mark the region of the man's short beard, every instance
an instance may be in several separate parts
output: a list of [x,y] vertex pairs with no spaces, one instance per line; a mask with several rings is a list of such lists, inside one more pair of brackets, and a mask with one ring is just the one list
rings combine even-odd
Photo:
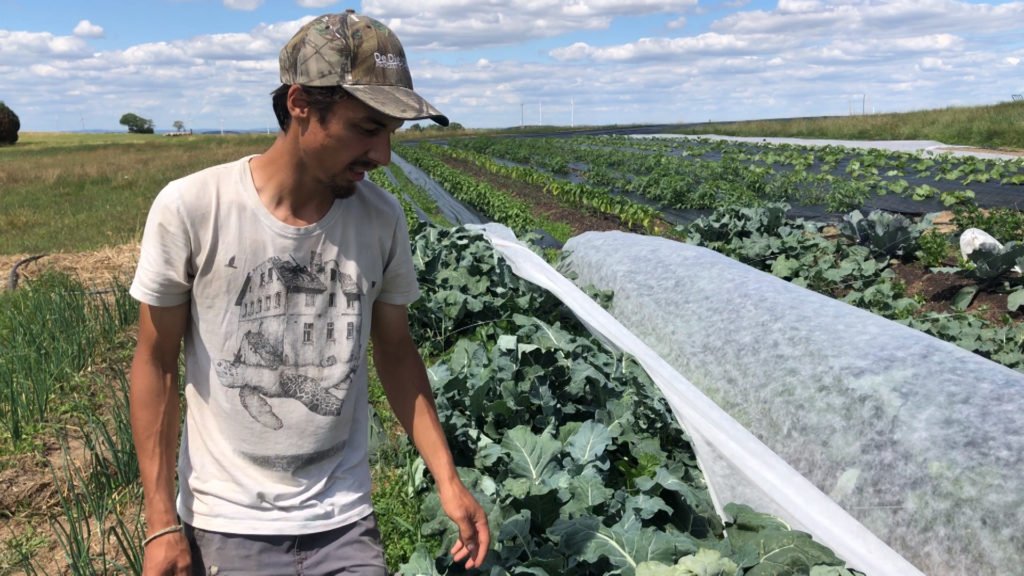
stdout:
[[336,184],[332,187],[331,191],[335,199],[344,199],[354,195],[356,191],[356,187],[355,183],[350,183],[346,184]]

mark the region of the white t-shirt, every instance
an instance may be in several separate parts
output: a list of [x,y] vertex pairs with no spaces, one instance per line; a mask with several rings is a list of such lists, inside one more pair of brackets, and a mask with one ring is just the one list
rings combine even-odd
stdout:
[[185,339],[185,395],[188,406],[178,465],[179,483],[177,510],[182,520],[202,529],[243,534],[302,534],[329,530],[357,520],[372,511],[367,457],[368,415],[366,352],[374,301],[407,306],[419,296],[404,216],[396,198],[368,181],[359,182],[354,196],[338,200],[321,220],[307,227],[292,227],[274,218],[260,201],[250,172],[249,158],[210,168],[168,184],[155,199],[144,230],[140,261],[129,293],[141,302],[156,306],[171,306],[190,301],[191,315]]

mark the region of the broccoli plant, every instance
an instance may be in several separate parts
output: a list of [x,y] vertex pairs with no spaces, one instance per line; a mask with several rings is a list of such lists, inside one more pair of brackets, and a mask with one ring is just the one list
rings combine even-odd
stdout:
[[878,210],[870,212],[866,218],[858,209],[843,217],[843,221],[839,225],[839,230],[846,237],[856,243],[867,247],[874,256],[883,256],[887,258],[903,258],[912,254],[917,241],[927,226],[922,224],[916,224],[903,215]]

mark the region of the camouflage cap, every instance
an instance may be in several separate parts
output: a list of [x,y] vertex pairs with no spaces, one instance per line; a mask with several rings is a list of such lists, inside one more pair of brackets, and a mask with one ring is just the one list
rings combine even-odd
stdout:
[[320,16],[303,26],[280,52],[281,83],[311,86],[342,86],[356,98],[378,111],[391,117],[407,120],[428,118],[446,127],[449,123],[449,119],[423,98],[414,92],[411,76],[403,48],[395,34],[377,20],[347,10],[343,13]]

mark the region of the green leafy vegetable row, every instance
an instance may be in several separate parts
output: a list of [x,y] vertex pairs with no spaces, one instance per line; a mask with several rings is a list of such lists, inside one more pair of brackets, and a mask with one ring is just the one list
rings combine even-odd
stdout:
[[431,154],[417,146],[400,146],[395,149],[401,156],[421,169],[458,200],[478,210],[495,221],[502,222],[518,233],[524,233],[540,229],[546,230],[562,242],[568,238],[570,231],[567,225],[550,222],[534,216],[530,206],[487,184],[474,179],[450,168]]
[[917,200],[939,197],[946,207],[973,203],[974,192],[964,189],[943,192],[928,183],[910,184],[908,178],[956,182],[965,186],[973,182],[999,181],[1006,186],[1024,184],[1024,161],[985,160],[971,157],[932,156],[870,149],[853,149],[836,146],[814,147],[760,143],[756,144],[703,139],[645,139],[603,136],[560,139],[477,138],[452,142],[452,146],[545,169],[554,174],[580,173],[591,185],[643,195],[668,207],[680,209],[704,209],[735,205],[755,206],[776,200],[805,205],[822,205],[836,213],[858,208],[870,196],[893,194]]
[[468,150],[441,147],[434,145],[424,145],[425,149],[436,154],[442,154],[469,162],[490,172],[542,187],[544,191],[566,201],[573,206],[592,209],[618,217],[627,227],[640,229],[652,234],[659,211],[651,207],[634,202],[624,197],[611,194],[604,189],[570,182],[525,166],[499,164],[489,156]]
[[[424,228],[413,238],[414,255],[425,296],[410,308],[410,319],[426,356],[440,359],[428,368],[441,418],[463,478],[488,511],[495,543],[481,573],[547,575],[565,574],[594,575],[722,574],[755,576],[773,574],[851,574],[831,551],[777,520],[742,506],[729,506],[733,521],[724,526],[715,513],[690,443],[655,386],[634,361],[603,349],[552,295],[516,277],[485,240],[463,229]],[[458,574],[462,570],[437,550],[419,550],[402,568],[403,574]],[[447,550],[457,535],[432,495],[423,504],[424,533],[441,535]]]

